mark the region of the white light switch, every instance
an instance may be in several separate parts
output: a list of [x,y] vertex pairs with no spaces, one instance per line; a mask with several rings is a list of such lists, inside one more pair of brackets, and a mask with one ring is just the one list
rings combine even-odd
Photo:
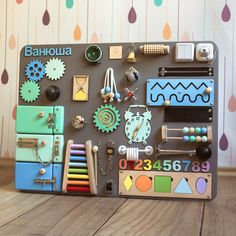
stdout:
[[190,62],[194,61],[194,44],[192,43],[176,43],[175,54],[175,61],[178,62]]

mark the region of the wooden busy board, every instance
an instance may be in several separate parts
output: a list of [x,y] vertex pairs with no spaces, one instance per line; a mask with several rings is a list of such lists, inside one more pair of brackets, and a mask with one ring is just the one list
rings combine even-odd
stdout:
[[[31,155],[35,155],[36,147],[39,154],[33,159],[28,161],[24,159],[16,157],[17,164],[24,165],[24,162],[42,165],[39,169],[40,177],[35,178],[34,183],[45,185],[56,182],[59,187],[56,191],[68,194],[124,197],[164,198],[186,198],[211,199],[216,196],[217,175],[218,113],[218,55],[217,46],[211,42],[150,42],[144,43],[69,44],[57,45],[28,45],[23,48],[20,55],[19,98],[19,107],[23,105],[23,112],[17,116],[17,126],[16,130],[18,134],[31,133],[28,139],[17,139],[17,149],[32,148]],[[32,106],[38,108],[37,117],[31,119],[33,123],[44,119],[45,115],[40,109],[46,106],[54,107],[55,116],[50,114],[42,124],[52,127],[52,133],[64,138],[62,151],[61,174],[57,171],[57,179],[53,174],[54,166],[52,172],[52,180],[46,180],[43,176],[49,167],[56,160],[48,161],[43,161],[44,156],[39,155],[46,143],[38,144],[38,139],[32,139],[34,135],[49,135],[41,132],[41,125],[37,131],[31,130],[29,118],[25,116],[24,109],[32,109]],[[64,113],[62,119],[64,126],[64,131],[58,131],[55,122],[59,117],[56,113],[57,109]],[[58,155],[58,148],[59,141],[54,141],[53,155]],[[21,122],[26,122],[28,119],[28,131],[21,131]],[[16,172],[16,180],[24,177],[25,173]],[[32,190],[22,188],[17,184],[16,188],[22,190]],[[44,191],[43,186],[39,191]]]

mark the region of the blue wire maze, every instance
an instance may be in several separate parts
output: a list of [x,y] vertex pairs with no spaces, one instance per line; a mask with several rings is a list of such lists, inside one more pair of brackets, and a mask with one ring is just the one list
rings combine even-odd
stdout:
[[149,106],[180,106],[203,107],[212,107],[214,104],[214,80],[210,79],[194,79],[190,78],[182,79],[163,79],[151,78],[147,80],[146,95],[146,104]]

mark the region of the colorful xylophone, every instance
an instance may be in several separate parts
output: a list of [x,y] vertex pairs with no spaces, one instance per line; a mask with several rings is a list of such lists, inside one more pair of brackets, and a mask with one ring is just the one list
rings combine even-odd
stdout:
[[93,194],[97,194],[97,190],[95,182],[94,166],[92,154],[92,144],[91,140],[86,141],[85,144],[74,144],[72,139],[67,142],[64,169],[64,174],[63,179],[62,190],[64,193],[71,192],[83,192]]

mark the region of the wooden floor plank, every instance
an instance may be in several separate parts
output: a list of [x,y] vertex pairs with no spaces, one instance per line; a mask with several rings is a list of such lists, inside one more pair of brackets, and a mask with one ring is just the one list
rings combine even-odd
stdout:
[[150,236],[155,235],[189,235],[193,236],[195,235],[199,235],[200,231],[203,209],[204,201],[183,201],[179,200],[175,201],[159,200],[141,200],[129,199],[106,223],[95,235],[102,235],[100,236],[109,235],[146,235]]
[[217,236],[220,235],[229,236],[236,235],[236,177],[223,177],[221,176],[218,181],[218,194],[216,198],[212,201],[205,204],[205,208],[204,213],[202,229],[202,236],[211,235]]
[[0,227],[0,232],[5,235],[12,235],[16,234],[23,235],[72,235],[87,235],[96,232],[107,220],[125,201],[125,199],[105,198],[99,198],[93,197],[93,198],[74,196],[56,196],[55,198],[51,199],[37,207],[15,220],[1,228]]
[[68,235],[72,236],[74,235],[78,236],[93,235],[125,202],[127,200],[123,198],[115,198],[96,197],[88,199],[90,200],[83,203],[83,204],[76,208],[65,217],[54,227],[45,235],[59,235],[57,236],[64,235]]
[[0,188],[0,227],[8,223],[22,215],[35,207],[40,204],[48,200],[49,199],[54,197],[53,195],[45,194],[39,194],[25,193],[14,191],[14,184],[11,184]]
[[11,158],[0,158],[0,186],[8,185],[9,184],[14,182],[14,177],[15,169],[14,164],[15,166],[15,160]]

